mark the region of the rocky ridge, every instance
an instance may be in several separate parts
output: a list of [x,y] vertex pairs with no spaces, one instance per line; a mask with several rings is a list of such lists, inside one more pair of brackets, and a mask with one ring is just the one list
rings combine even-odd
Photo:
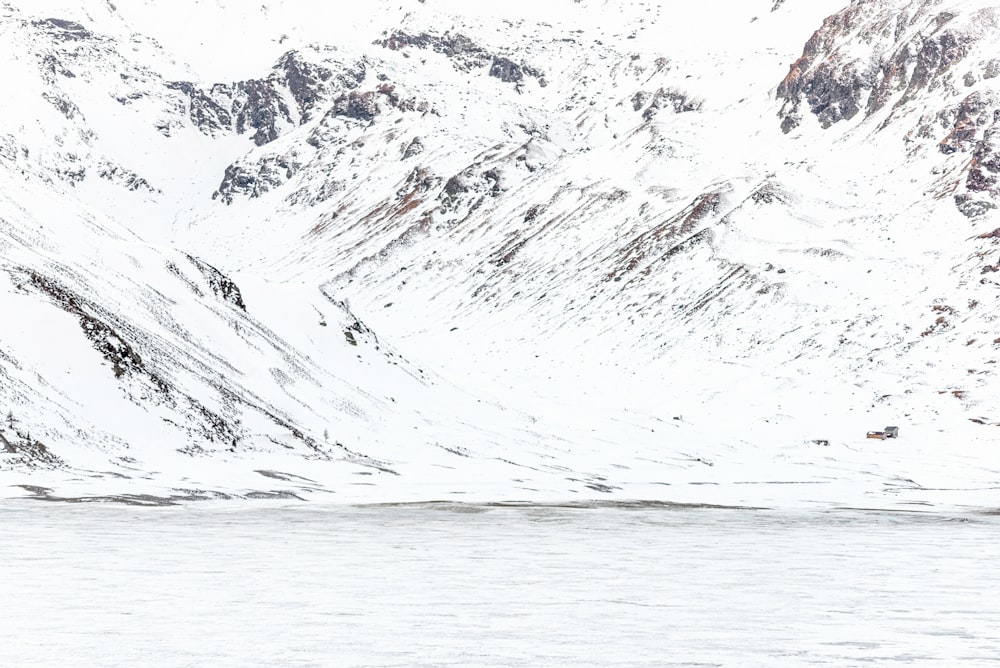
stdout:
[[[875,119],[879,131],[901,135],[908,144],[920,146],[934,145],[943,156],[954,156],[938,163],[934,172],[947,175],[935,184],[941,195],[951,195],[962,214],[978,218],[995,207],[997,163],[994,124],[1000,112],[996,104],[997,77],[1000,73],[1000,63],[985,46],[991,42],[1000,23],[1000,8],[977,2],[953,3],[931,2],[855,2],[825,20],[776,91],[784,103],[780,112],[782,130],[789,133],[803,122],[806,108],[825,128],[857,118]],[[937,108],[927,109],[927,99],[933,99]]]

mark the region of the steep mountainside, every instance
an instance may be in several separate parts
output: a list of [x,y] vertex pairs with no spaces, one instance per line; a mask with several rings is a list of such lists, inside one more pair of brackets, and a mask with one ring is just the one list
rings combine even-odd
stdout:
[[[982,0],[779,1],[670,3],[581,0],[471,8],[457,0],[408,0],[323,9],[303,0],[263,4],[137,1],[128,3],[8,0],[0,6],[0,46],[11,101],[0,110],[0,379],[0,482],[10,494],[158,502],[167,499],[297,495],[336,500],[641,498],[704,503],[990,504],[997,473],[1000,326],[997,322],[1000,62],[991,56],[1000,8]],[[866,430],[900,425],[897,441],[866,441]]]

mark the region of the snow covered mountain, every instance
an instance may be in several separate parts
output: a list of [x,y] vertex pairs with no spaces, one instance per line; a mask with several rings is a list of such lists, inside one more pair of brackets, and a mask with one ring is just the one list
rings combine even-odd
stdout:
[[[322,6],[303,0],[266,2],[6,0],[0,7],[0,48],[7,86],[0,118],[0,480],[6,495],[161,502],[174,499],[292,496],[344,501],[645,499],[712,504],[994,505],[1000,465],[997,293],[1000,114],[999,6],[980,0],[774,1],[678,3],[584,0],[471,7],[457,0],[401,0]],[[898,423],[900,439],[871,442],[864,432]]]

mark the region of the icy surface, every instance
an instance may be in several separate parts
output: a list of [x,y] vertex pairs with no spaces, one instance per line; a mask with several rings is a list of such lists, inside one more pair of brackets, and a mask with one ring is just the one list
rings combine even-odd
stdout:
[[667,507],[515,507],[433,505],[326,508],[316,504],[291,507],[189,506],[155,509],[13,501],[2,505],[6,537],[0,544],[0,664],[8,666],[748,666],[977,666],[994,665],[1000,652],[996,516],[837,511],[804,513]]

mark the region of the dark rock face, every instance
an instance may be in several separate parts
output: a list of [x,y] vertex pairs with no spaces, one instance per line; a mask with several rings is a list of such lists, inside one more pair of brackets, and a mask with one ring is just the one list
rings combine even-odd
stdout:
[[439,187],[442,180],[441,177],[435,175],[427,169],[422,167],[417,167],[409,173],[403,185],[396,193],[396,197],[401,200],[414,195],[425,195]]
[[212,135],[224,130],[229,131],[233,128],[232,116],[230,108],[220,102],[229,92],[229,88],[221,85],[214,86],[208,91],[203,90],[188,82],[171,82],[167,84],[168,89],[180,91],[189,99],[189,115],[193,123],[205,134]]
[[55,75],[59,75],[71,79],[77,76],[62,64],[57,57],[52,54],[46,54],[42,59],[43,72],[48,74],[47,80],[51,83],[55,81]]
[[302,123],[310,119],[311,113],[320,102],[327,83],[333,76],[333,72],[325,67],[311,64],[303,60],[297,52],[292,51],[285,54],[278,62],[276,68],[284,73],[284,80],[297,106]]
[[907,143],[927,141],[945,156],[966,154],[948,172],[949,183],[940,182],[941,191],[952,195],[959,210],[968,217],[978,217],[993,209],[1000,190],[1000,97],[981,82],[1000,75],[998,59],[985,59],[973,64],[971,55],[981,47],[984,26],[996,25],[1000,14],[995,7],[958,14],[939,11],[934,2],[914,1],[903,11],[892,10],[880,3],[856,1],[823,22],[776,91],[783,103],[780,113],[781,127],[786,133],[798,126],[809,112],[826,128],[840,121],[880,114],[879,132],[898,126],[901,119],[921,114],[915,126],[904,135]]
[[[852,119],[860,110],[859,98],[867,87],[866,81],[853,70],[837,72],[828,64],[820,64],[813,72],[808,81],[801,84],[790,84],[791,96],[801,95],[805,97],[811,111],[825,128],[839,121]],[[798,104],[794,102],[792,110],[785,114],[782,120],[782,130],[787,133],[799,124],[801,116],[798,110]]]
[[212,196],[213,200],[220,199],[227,204],[231,204],[237,195],[242,195],[252,199],[257,198],[289,181],[300,170],[300,164],[284,156],[268,155],[251,165],[233,164],[226,168],[224,178],[218,189]]
[[978,163],[984,168],[994,173],[1000,170],[1000,156],[996,155],[1000,148],[997,144],[1000,119],[1000,96],[992,93],[985,93],[977,91],[964,98],[957,107],[938,114],[936,120],[950,132],[939,142],[939,149],[942,153],[949,154],[961,151],[972,154]]
[[47,101],[63,115],[67,120],[72,120],[82,116],[81,112],[77,105],[70,100],[63,97],[46,92],[41,96]]
[[406,160],[424,152],[425,148],[420,137],[415,137],[407,146],[403,153],[402,159]]
[[167,87],[184,93],[189,99],[189,115],[193,123],[204,133],[210,135],[232,131],[242,134],[252,131],[252,139],[259,147],[279,137],[278,123],[282,120],[292,124],[291,113],[279,90],[268,80],[251,80],[233,84],[216,84],[206,91],[188,82],[170,82]]
[[324,66],[308,62],[297,51],[290,51],[281,57],[268,77],[227,84],[218,82],[205,90],[190,82],[169,82],[167,88],[181,92],[187,99],[188,112],[192,122],[204,133],[209,135],[234,131],[240,134],[250,134],[255,144],[261,146],[275,140],[280,134],[282,124],[294,125],[308,122],[329,97],[338,90],[348,90],[357,87],[366,77],[366,69],[363,63],[353,66],[346,66],[338,73]]
[[[802,54],[778,88],[777,97],[785,101],[779,114],[783,131],[789,132],[803,121],[803,103],[825,128],[842,120],[850,120],[863,111],[866,117],[879,111],[895,100],[893,109],[904,107],[919,92],[955,86],[953,66],[967,56],[969,40],[960,33],[948,28],[955,15],[944,13],[929,18],[918,10],[912,17],[907,13],[888,12],[877,3],[855,2],[840,12],[829,17],[807,43]],[[844,55],[848,43],[861,43],[871,50],[868,58],[850,58]],[[915,26],[924,28],[903,39]]]
[[[952,68],[967,55],[969,39],[947,30],[927,37],[919,36],[897,52],[889,65],[883,67],[882,76],[868,104],[868,112],[872,113],[881,109],[890,101],[894,91],[903,90],[902,98],[896,103],[897,107],[909,103],[918,92],[945,87],[954,90],[955,85]],[[952,19],[939,17],[943,25]]]
[[246,308],[240,289],[234,282],[214,267],[188,254],[188,259],[199,271],[205,279],[213,293],[224,301],[228,302],[245,312]]
[[495,56],[490,67],[489,75],[499,79],[505,83],[515,83],[520,87],[526,77],[532,77],[538,80],[540,85],[544,87],[546,82],[542,73],[529,65],[516,63],[508,58],[500,56]]
[[1000,94],[977,91],[964,98],[957,107],[940,112],[932,120],[922,119],[926,122],[917,130],[918,136],[934,136],[937,127],[943,127],[947,133],[938,143],[938,150],[945,155],[962,153],[967,155],[963,167],[965,192],[955,194],[956,205],[963,214],[971,218],[982,216],[996,207],[992,200],[1000,197]]
[[281,120],[294,125],[290,111],[279,89],[269,80],[252,80],[238,83],[234,102],[235,130],[239,135],[254,130],[252,138],[257,147],[276,140],[279,134],[277,125]]
[[400,31],[395,31],[390,37],[374,43],[391,50],[400,51],[408,47],[412,47],[420,49],[429,49],[447,56],[456,68],[462,71],[468,71],[477,67],[484,67],[490,63],[492,58],[488,52],[461,33],[452,34],[447,32],[443,35],[434,35],[427,33],[413,35]]
[[[288,422],[262,407],[250,404],[230,391],[218,379],[211,384],[221,397],[222,413],[212,410],[174,385],[161,369],[172,362],[164,357],[168,352],[148,335],[111,312],[52,278],[30,271],[25,273],[25,284],[52,300],[55,305],[78,317],[81,329],[94,348],[110,364],[114,375],[121,383],[122,391],[129,400],[138,405],[164,405],[180,412],[186,419],[182,430],[202,443],[214,443],[235,447],[243,436],[240,419],[223,414],[234,412],[237,403],[262,413],[280,425]],[[191,258],[223,298],[241,307],[242,299],[236,286],[211,267]],[[139,347],[144,348],[150,355],[139,355]],[[197,444],[190,453],[202,450]]]
[[[391,84],[381,83],[372,91],[351,90],[336,97],[306,141],[311,147],[318,148],[338,140],[330,128],[335,124],[354,123],[368,125],[387,110],[393,108],[403,112],[433,112],[426,103],[403,95]],[[238,195],[256,198],[287,183],[302,169],[297,152],[293,151],[286,155],[266,155],[251,163],[238,162],[227,167],[221,184],[212,198],[231,204]],[[344,184],[331,179],[318,189],[301,188],[291,195],[288,202],[314,205],[343,190]],[[258,145],[265,144],[275,139],[280,118],[265,114],[247,117],[246,123],[256,123],[260,125],[256,135]],[[422,144],[417,140],[408,147],[411,156],[422,150]],[[257,109],[283,109],[266,103],[247,106]],[[234,128],[238,133],[244,130],[237,113]]]
[[150,193],[159,193],[160,191],[149,184],[147,180],[134,172],[120,166],[105,162],[100,165],[98,171],[98,176],[111,182],[119,184],[133,192],[141,190]]
[[385,39],[375,42],[375,44],[395,51],[401,51],[407,48],[428,49],[447,56],[457,70],[466,72],[476,68],[489,68],[489,75],[498,79],[505,83],[512,83],[520,89],[527,77],[535,78],[543,88],[546,84],[543,72],[523,62],[519,63],[499,54],[492,53],[477,44],[461,33],[437,35],[422,33],[414,35],[398,30]]
[[392,84],[382,83],[373,91],[352,91],[342,94],[335,99],[331,108],[327,113],[327,117],[338,117],[368,123],[372,122],[375,118],[383,112],[382,104],[406,112],[416,111],[422,113],[429,110],[429,106],[424,102],[418,102],[415,97],[404,98]]
[[442,201],[446,209],[450,203],[460,195],[468,192],[473,189],[469,182],[472,173],[463,173],[452,177],[447,181],[442,191]]
[[638,112],[643,108],[650,97],[649,93],[645,91],[637,91],[631,99],[633,111]]
[[332,178],[328,178],[318,186],[311,185],[303,186],[285,198],[285,202],[292,206],[315,206],[328,200],[346,189],[346,185],[342,182]]
[[[659,88],[653,96],[648,106],[643,112],[643,119],[650,122],[660,111],[665,109],[677,114],[701,110],[702,105],[701,101],[691,99],[685,94],[675,90]],[[638,111],[649,96],[644,94],[636,94],[633,98],[633,106]]]
[[802,116],[801,106],[803,102],[825,128],[841,120],[853,118],[862,107],[862,99],[874,87],[875,72],[863,70],[863,65],[855,61],[842,61],[837,50],[840,42],[848,37],[858,23],[869,18],[862,5],[853,4],[840,12],[827,18],[806,44],[802,56],[792,65],[789,73],[778,87],[777,96],[785,101],[780,112],[782,130],[787,133],[801,123]]
[[498,198],[505,190],[503,168],[495,165],[487,169],[480,163],[476,163],[448,179],[438,196],[439,211],[445,214],[453,214],[457,220],[480,208],[488,198]]
[[955,195],[955,204],[959,211],[968,218],[978,218],[997,208],[996,204],[990,201],[976,198],[967,193]]
[[241,166],[237,165],[231,165],[226,168],[223,180],[218,190],[212,195],[213,199],[221,199],[227,204],[231,204],[235,194],[240,193],[252,197],[259,196],[255,187],[256,181],[255,177],[245,172]]
[[46,31],[61,41],[85,41],[93,38],[93,34],[82,25],[72,21],[55,18],[48,18],[33,22],[33,25]]
[[416,97],[404,97],[397,89],[395,85],[384,83],[377,87],[376,92],[386,100],[390,106],[404,112],[414,112],[424,113],[431,110],[428,104],[424,101],[418,101]]
[[377,94],[373,91],[361,93],[354,91],[340,95],[334,102],[331,112],[334,115],[370,123],[381,111],[376,101]]
[[996,208],[995,200],[1000,198],[1000,99],[996,94],[976,92],[963,99],[957,108],[940,113],[937,120],[949,133],[938,143],[938,150],[945,155],[964,153],[960,173],[964,173],[964,183],[956,184],[960,190],[963,185],[965,192],[956,193],[955,202],[960,212],[971,218],[979,217]]
[[33,287],[50,298],[63,309],[79,318],[81,329],[93,346],[111,365],[116,379],[125,376],[141,376],[150,381],[160,392],[167,391],[167,384],[156,374],[148,369],[140,356],[129,342],[127,337],[118,332],[107,321],[106,314],[54,280],[33,272],[28,275],[28,280]]
[[495,57],[491,65],[489,72],[490,76],[497,78],[506,83],[520,83],[524,78],[524,71],[521,66],[505,57]]

